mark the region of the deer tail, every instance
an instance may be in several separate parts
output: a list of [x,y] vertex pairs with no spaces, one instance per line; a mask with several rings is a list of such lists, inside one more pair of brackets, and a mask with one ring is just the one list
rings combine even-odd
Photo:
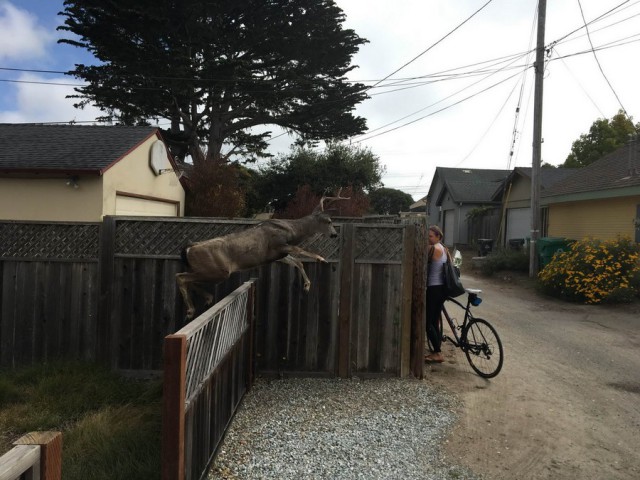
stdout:
[[190,267],[189,260],[188,262],[187,252],[190,247],[195,244],[193,242],[189,242],[181,249],[180,254],[182,262],[188,267]]

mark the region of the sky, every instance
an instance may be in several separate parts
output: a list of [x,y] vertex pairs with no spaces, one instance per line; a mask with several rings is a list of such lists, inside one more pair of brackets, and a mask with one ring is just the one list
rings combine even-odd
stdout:
[[[370,98],[358,106],[355,112],[367,119],[368,133],[349,139],[350,144],[368,147],[379,159],[385,170],[382,180],[386,187],[401,189],[417,200],[426,195],[436,167],[509,169],[532,164],[534,77],[533,64],[537,23],[537,0],[335,0],[346,16],[345,26],[369,41],[353,58],[354,68],[348,79],[368,84]],[[640,72],[636,62],[640,55],[640,0],[549,0],[545,25],[546,62],[543,86],[542,160],[555,166],[564,163],[573,142],[588,131],[595,119],[613,117],[622,107],[636,123],[640,120]],[[63,33],[55,30],[64,20],[56,14],[63,9],[63,0],[0,0],[0,123],[92,121],[100,114],[96,108],[74,109],[74,100],[65,98],[80,81],[66,75],[42,71],[69,71],[76,63],[94,63],[90,55],[82,49],[56,43]],[[287,153],[291,138],[274,129],[271,152]]]

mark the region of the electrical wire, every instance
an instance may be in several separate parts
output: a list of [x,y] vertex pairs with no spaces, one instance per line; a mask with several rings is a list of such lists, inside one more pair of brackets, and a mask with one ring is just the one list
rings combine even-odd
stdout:
[[391,77],[412,63],[432,49],[451,35],[469,21],[482,10],[494,0],[488,0],[487,2],[461,23],[433,44],[416,56],[404,64],[400,67],[389,74],[370,88],[372,88]]
[[355,141],[356,143],[360,143],[364,141],[369,140],[376,137],[399,129],[417,122],[453,107],[468,100],[477,96],[509,80],[510,80],[519,75],[517,72],[516,74],[501,80],[481,90],[458,101],[453,103],[433,112],[419,118],[403,124],[399,126],[393,128]]
[[564,60],[556,46],[552,51],[552,55],[558,55],[558,58],[576,83],[577,83],[580,88],[596,109],[600,114],[602,118],[605,118],[605,114],[603,113],[601,108],[597,105],[593,98],[591,97],[577,77],[573,73],[572,71]]
[[[458,29],[489,4],[491,0],[486,3],[472,15],[441,39],[433,45],[395,71],[380,80],[377,80],[375,84],[367,88],[370,90],[374,88],[384,88],[394,84],[399,86],[404,79],[394,79],[393,83],[382,84],[393,75],[408,65],[427,52]],[[551,44],[560,43],[581,29],[589,25],[613,15],[616,10],[621,8],[625,4],[629,3],[629,0],[626,1],[611,9],[587,23],[583,26],[570,32]],[[502,57],[497,59],[480,62],[462,67],[458,67],[433,74],[427,75],[420,77],[414,77],[406,80],[414,80],[422,78],[431,78],[449,72],[454,72],[458,70],[472,66],[481,65],[506,58],[507,60],[516,57],[522,57],[522,54],[517,54],[514,56]],[[477,76],[489,71],[478,69],[467,72],[463,72],[445,77],[434,81],[454,80],[461,78],[468,78],[472,76]],[[372,132],[380,130],[412,116],[445,100],[451,97],[447,97],[414,113],[403,117],[395,121],[370,131],[362,136],[368,137],[358,141],[366,140],[374,136],[369,136]],[[23,80],[16,80],[0,79],[0,81],[20,83],[28,83],[54,85],[81,87],[81,84],[66,84],[59,82],[43,82]],[[421,83],[417,83],[414,85],[407,84],[402,88],[373,94],[370,96],[389,93],[410,88],[415,88],[420,86],[429,84],[435,81]],[[30,71],[36,73],[67,73],[53,70],[38,70],[16,69],[6,68],[0,67],[0,70],[21,71]],[[593,48],[593,45],[591,50],[572,54],[557,58],[560,59],[585,53],[592,53],[597,50],[611,47],[603,47]],[[448,106],[422,118],[435,114],[460,103],[461,101]],[[624,19],[609,26],[602,27],[602,29],[610,27],[628,19]],[[148,77],[152,79],[165,79],[173,77]],[[503,67],[492,73],[507,70]],[[271,80],[262,79],[255,81],[268,82]],[[287,132],[271,138],[273,139],[282,136]],[[623,9],[628,8],[638,2],[634,2]],[[522,68],[522,66],[512,66],[509,68]],[[462,99],[464,100],[472,98],[474,95]],[[619,43],[616,46],[627,44]],[[58,123],[68,123],[66,122],[55,122]],[[530,68],[526,64],[525,68]],[[409,122],[407,125],[415,122]],[[396,130],[396,128],[388,131]],[[621,40],[616,41],[621,43]]]
[[583,9],[580,0],[577,0],[580,10],[589,42],[595,60],[602,75],[616,98],[626,117],[630,120],[629,116],[620,99],[618,95],[605,73],[598,58],[592,42],[587,23],[585,18]]

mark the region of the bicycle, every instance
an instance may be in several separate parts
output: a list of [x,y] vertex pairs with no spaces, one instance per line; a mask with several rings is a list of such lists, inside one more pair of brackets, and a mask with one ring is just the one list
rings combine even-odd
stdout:
[[[451,330],[453,337],[445,335],[442,328],[442,315],[440,319],[440,330],[443,342],[449,341],[456,347],[463,351],[472,369],[483,378],[493,378],[499,373],[503,365],[503,346],[495,328],[484,319],[474,317],[471,311],[471,306],[479,306],[482,300],[478,295],[483,291],[476,289],[465,289],[467,296],[466,306],[454,298],[448,297],[442,307],[442,312]],[[465,312],[462,324],[448,312],[445,306],[447,302],[451,302],[459,306]]]

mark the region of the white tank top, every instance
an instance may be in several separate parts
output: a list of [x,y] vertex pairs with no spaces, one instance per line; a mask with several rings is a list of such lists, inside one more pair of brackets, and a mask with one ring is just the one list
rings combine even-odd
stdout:
[[427,286],[443,285],[444,281],[443,277],[444,267],[448,259],[446,251],[442,244],[438,243],[433,246],[442,252],[441,256],[438,260],[434,259],[428,263]]

